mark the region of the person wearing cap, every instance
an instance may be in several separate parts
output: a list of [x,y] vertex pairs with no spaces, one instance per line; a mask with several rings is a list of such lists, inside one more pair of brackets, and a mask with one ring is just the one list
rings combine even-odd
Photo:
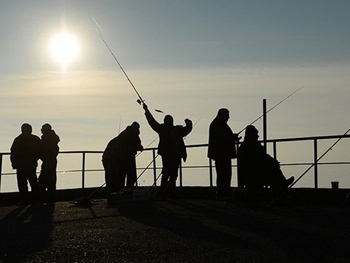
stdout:
[[176,196],[176,182],[178,175],[178,169],[181,163],[182,158],[185,162],[187,158],[187,153],[183,138],[189,134],[192,130],[192,121],[188,119],[185,119],[185,126],[178,125],[174,125],[174,118],[170,115],[166,115],[164,118],[164,123],[161,124],[157,121],[155,119],[149,110],[146,104],[142,104],[144,109],[146,118],[150,127],[159,135],[158,153],[162,158],[162,173],[160,190],[159,195],[162,198],[168,198],[166,197],[175,198]]
[[258,131],[253,125],[248,125],[245,130],[245,135],[244,140],[238,149],[238,173],[240,186],[258,189],[256,188],[270,187],[276,189],[288,187],[294,180],[293,176],[288,179],[285,178],[280,168],[280,164],[277,160],[266,153],[265,149],[258,140],[259,136]]
[[[52,127],[48,122],[42,126],[41,131],[42,134],[41,139],[41,152],[40,159],[42,160],[41,171],[38,180],[39,189],[41,197],[49,202],[54,202],[55,200],[57,177],[56,168],[57,170],[57,156],[59,152],[59,148],[58,144],[60,141],[59,137],[52,128]],[[47,196],[48,197],[44,198],[45,192],[47,189]]]
[[216,117],[211,123],[209,129],[208,158],[209,158],[215,161],[215,165],[217,176],[217,199],[228,199],[232,198],[231,182],[232,174],[232,159],[236,158],[236,145],[240,138],[239,138],[237,134],[233,133],[231,129],[227,123],[230,117],[229,110],[225,108],[221,108],[218,112]]
[[125,179],[127,179],[126,185],[126,189],[132,189],[136,182],[136,165],[135,156],[138,151],[142,151],[143,149],[139,135],[140,133],[140,126],[138,122],[134,122],[129,126],[127,126],[125,130],[121,132],[118,136],[112,139],[108,144],[103,154],[102,158],[102,162],[104,167],[105,173],[105,178],[107,193],[107,198],[109,198],[112,193],[117,193],[124,188],[125,184]]
[[[36,170],[40,153],[40,138],[37,136],[32,134],[32,127],[29,123],[24,123],[21,127],[21,134],[15,138],[11,147],[10,159],[13,169],[16,169],[17,177],[17,182],[20,195],[20,205],[25,205],[31,202],[36,202],[38,197],[38,190]],[[31,188],[31,200],[28,190],[28,181]]]

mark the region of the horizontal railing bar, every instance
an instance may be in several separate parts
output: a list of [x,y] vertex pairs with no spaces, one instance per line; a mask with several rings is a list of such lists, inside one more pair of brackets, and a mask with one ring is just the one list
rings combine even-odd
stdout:
[[[312,141],[320,141],[325,140],[345,138],[350,138],[350,134],[345,134],[341,135],[332,135],[320,136],[298,137],[290,138],[270,139],[266,140],[266,143],[274,143],[274,145],[281,142],[289,142]],[[104,168],[85,169],[85,164],[83,160],[83,165],[82,169],[59,170],[57,173],[79,173],[83,172],[83,187],[84,185],[84,172],[103,172]],[[85,154],[97,154],[102,155],[104,151],[100,150],[86,150],[82,151],[60,151],[59,153],[60,155],[69,154],[77,154],[85,156]],[[315,162],[309,161],[311,162],[282,163],[279,165],[283,166],[304,166],[315,165]],[[332,162],[317,162],[316,166],[319,165],[350,165],[350,161],[336,161]],[[185,165],[180,168],[183,169],[211,169],[211,165],[191,165],[185,166]],[[204,144],[198,144],[186,145],[186,148],[195,148],[208,147],[208,143]],[[142,168],[141,166],[137,168],[138,171],[143,170],[152,170],[154,171],[163,169],[160,167],[155,166],[151,168],[147,167]],[[149,151],[154,153],[157,149],[157,147],[150,148],[143,149],[144,152]],[[16,172],[9,172],[7,173],[1,173],[0,176],[16,175]],[[2,152],[0,155],[3,156],[10,156],[10,152]],[[237,163],[231,166],[233,167],[237,167]],[[315,175],[317,177],[317,170]]]
[[315,140],[335,139],[344,138],[349,138],[350,136],[350,134],[344,135],[345,134],[341,135],[334,135],[322,136],[304,137],[287,138],[273,139],[269,139],[265,141],[268,142],[281,142],[298,141],[313,140],[317,139]]
[[[312,162],[306,162],[304,163],[282,163],[279,165],[284,166],[307,166],[313,164]],[[326,162],[318,163],[318,165],[350,165],[350,162],[344,162],[346,161],[342,162]],[[191,166],[182,166],[182,168],[191,169],[205,168],[209,168],[209,165],[204,166],[202,165],[193,165]],[[74,169],[72,170],[58,170],[57,173],[68,173],[81,172],[83,171],[78,169]],[[104,170],[105,169],[100,169],[96,168],[98,169],[85,169],[86,172],[103,172]],[[11,173],[2,173],[2,175],[16,175],[16,171]],[[145,170],[146,168],[147,167],[140,167],[136,169],[139,170]],[[155,168],[158,170],[163,169],[160,167]],[[148,171],[149,170],[153,170],[153,168],[147,168]],[[234,167],[238,167],[235,164],[231,166]]]
[[[347,135],[342,134],[344,135],[334,135],[320,136],[300,137],[288,138],[272,139],[268,139],[266,142],[270,143],[275,142],[281,142],[298,141],[313,140],[317,139],[318,140],[329,139],[350,138],[350,134],[345,134]],[[91,153],[101,154],[105,151],[99,150],[84,150],[82,151],[60,151],[60,153],[65,154],[72,154]],[[207,147],[209,145],[207,144],[195,144],[191,145],[186,145],[186,148]],[[147,148],[142,151],[147,151],[156,150],[157,148],[158,147],[154,147],[150,148]],[[1,155],[10,155],[10,152],[0,152]]]

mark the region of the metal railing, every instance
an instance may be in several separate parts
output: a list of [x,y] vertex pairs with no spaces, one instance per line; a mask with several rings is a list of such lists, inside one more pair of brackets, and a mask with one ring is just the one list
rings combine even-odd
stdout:
[[[272,156],[278,159],[277,145],[286,142],[307,142],[305,141],[313,142],[313,162],[282,163],[281,166],[308,166],[313,169],[314,177],[314,188],[318,188],[318,181],[319,171],[318,167],[321,165],[349,165],[350,161],[321,162],[319,159],[319,148],[318,146],[320,141],[330,140],[344,138],[350,138],[350,135],[331,135],[329,136],[305,137],[295,138],[271,139],[266,141],[266,146],[272,145]],[[59,171],[57,172],[74,173],[78,172],[81,173],[81,188],[86,188],[86,172],[103,172],[103,168],[89,169],[86,168],[86,164],[87,155],[92,154],[100,154],[102,155],[103,151],[61,151],[58,156],[73,154],[77,154],[81,155],[81,169],[67,169],[63,171]],[[139,167],[137,168],[141,175],[147,170],[153,170],[153,184],[157,186],[157,179],[159,179],[161,167],[157,166],[157,162],[156,160],[158,156],[157,152],[157,148],[146,148],[143,152],[151,151],[152,155],[152,159],[150,163],[144,167]],[[182,164],[180,165],[179,174],[179,186],[183,187],[183,169],[200,168],[204,168],[209,170],[209,186],[214,187],[213,163],[211,159],[206,158],[206,160],[207,164],[191,166],[189,165],[186,166]],[[4,153],[0,153],[0,189],[1,189],[3,176],[15,175],[15,172],[3,173],[3,157],[11,155],[8,151]],[[204,148],[205,152],[207,150],[208,144],[198,144],[194,145],[187,145],[186,149],[197,148]],[[232,168],[237,168],[237,165],[233,165]]]

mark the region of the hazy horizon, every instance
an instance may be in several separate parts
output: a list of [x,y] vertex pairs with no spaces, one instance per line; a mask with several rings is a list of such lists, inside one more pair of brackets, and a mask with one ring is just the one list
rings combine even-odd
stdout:
[[[186,1],[148,0],[114,1],[65,1],[51,2],[41,0],[0,2],[0,52],[1,56],[0,67],[0,120],[2,124],[0,146],[0,152],[8,152],[15,137],[19,135],[21,124],[27,122],[33,126],[33,133],[40,136],[40,128],[45,123],[50,123],[61,139],[60,146],[61,151],[80,150],[103,150],[108,142],[134,120],[141,124],[141,138],[143,145],[147,145],[157,136],[146,123],[142,108],[136,102],[137,96],[100,38],[90,20],[89,14],[98,22],[102,29],[101,33],[142,97],[151,109],[159,109],[174,116],[176,124],[184,124],[184,118],[191,118],[193,122],[198,122],[192,133],[187,136],[186,144],[206,143],[208,139],[208,128],[219,108],[227,107],[232,115],[228,123],[234,132],[238,132],[262,114],[262,100],[267,99],[268,109],[299,88],[303,88],[268,114],[268,138],[280,138],[343,134],[349,128],[350,116],[346,114],[349,110],[350,56],[349,48],[350,2],[345,0],[327,1],[286,1],[268,0],[264,1],[222,0],[217,1],[201,0]],[[63,30],[76,38],[79,48],[76,58],[62,68],[61,63],[50,54],[49,42]],[[300,156],[299,148],[292,152],[280,157],[283,163]],[[350,156],[349,147],[338,147],[333,151],[343,158]],[[153,111],[155,118],[162,122],[164,115]],[[255,125],[262,133],[262,124],[259,120]]]

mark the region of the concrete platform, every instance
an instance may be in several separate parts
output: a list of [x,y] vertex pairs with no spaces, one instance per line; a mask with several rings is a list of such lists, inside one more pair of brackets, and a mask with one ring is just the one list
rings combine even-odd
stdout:
[[61,202],[20,207],[14,206],[0,206],[0,262],[171,262],[256,262],[310,262],[350,262],[350,209],[336,204],[316,204],[295,202],[291,199],[268,208],[266,202],[253,200],[247,201],[232,201],[226,202],[209,199],[197,199],[158,200],[139,202],[132,201],[118,203],[111,208],[104,199],[98,199],[90,206],[80,207],[68,202]]

